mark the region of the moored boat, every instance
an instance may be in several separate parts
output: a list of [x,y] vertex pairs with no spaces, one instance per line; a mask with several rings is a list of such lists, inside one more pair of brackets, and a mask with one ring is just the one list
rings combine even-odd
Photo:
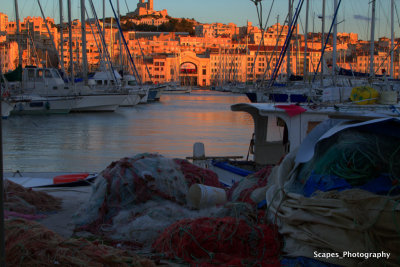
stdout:
[[24,172],[17,171],[13,172],[8,172],[4,173],[4,179],[8,180],[23,186],[27,188],[44,187],[53,187],[76,186],[81,186],[90,185],[94,181],[98,174],[94,172]]

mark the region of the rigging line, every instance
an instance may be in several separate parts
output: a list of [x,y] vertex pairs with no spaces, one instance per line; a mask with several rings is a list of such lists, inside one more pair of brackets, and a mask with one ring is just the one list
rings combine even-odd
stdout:
[[256,60],[260,49],[262,44],[264,40],[264,36],[266,29],[270,16],[275,0],[273,0],[271,4],[271,5],[264,28],[263,28],[261,24],[260,28],[261,26],[261,32],[262,34],[260,42],[254,59],[252,68],[250,73],[253,74],[253,71],[255,71]]
[[[381,11],[377,14],[381,14],[382,11],[383,15],[383,18],[386,18],[385,23],[386,21],[386,26],[384,26],[388,29],[390,29],[390,15],[385,11],[388,11],[384,8],[382,8],[383,5],[381,0],[379,0],[379,2],[378,7],[379,7]],[[380,25],[379,28],[381,28]],[[390,10],[389,8],[388,10]],[[379,17],[381,17],[380,15]],[[380,22],[380,19],[379,20]]]
[[[39,6],[44,22],[46,28],[49,36],[50,41],[51,40],[53,47],[57,55],[58,63],[59,64],[60,64],[61,70],[63,75],[65,74],[65,70],[63,65],[61,63],[62,62],[59,54],[53,37],[51,33],[47,22],[46,19],[45,15],[41,6],[40,0],[37,0],[37,2]],[[52,64],[51,60],[50,63]],[[49,58],[50,60],[50,57]],[[58,65],[57,66],[58,68]]]
[[384,58],[383,62],[381,62],[379,66],[378,66],[376,70],[374,70],[374,74],[376,74],[381,67],[386,63],[386,61],[389,57],[392,51],[395,51],[400,45],[400,43],[397,43],[396,46],[393,47],[393,49],[390,49],[386,56]]
[[125,2],[128,13],[130,12],[128,5],[126,0],[125,1]]
[[[354,7],[354,1],[350,1],[349,0],[352,11],[351,14],[356,14],[358,13],[358,11],[357,13]],[[361,25],[361,23],[355,23],[356,27],[360,33],[363,32],[363,28],[359,25]],[[354,15],[353,16],[353,18],[351,19],[355,20]],[[346,10],[345,8],[344,10]]]
[[[333,20],[331,24],[329,32],[324,43],[324,47],[322,52],[317,66],[316,71],[314,74],[313,81],[314,83],[317,73],[317,72],[321,63],[324,53],[330,37],[332,29],[335,23],[339,8],[342,1],[343,0],[339,0],[338,5],[335,12]],[[322,63],[323,65],[323,62]]]
[[[279,43],[279,41],[281,38],[283,31],[284,28],[282,24],[281,30],[278,36],[276,41],[275,46],[271,55],[268,60],[266,68],[263,74],[262,81],[261,83],[263,84],[266,76],[267,71],[270,71],[270,68],[271,64],[270,64],[272,60],[273,56],[277,50]],[[289,14],[286,15],[285,22],[288,18]]]
[[[152,76],[150,72],[146,63],[145,62],[145,55],[141,47],[141,45],[139,39],[137,39],[138,45],[142,55],[144,64],[147,72],[151,82],[152,80]],[[136,36],[135,37],[136,39]]]
[[275,66],[275,68],[272,77],[271,76],[269,87],[271,87],[277,76],[277,74],[281,66],[286,53],[293,34],[293,32],[297,23],[298,17],[304,2],[304,0],[300,0],[296,9],[291,25],[289,25],[288,30],[288,34],[286,38],[285,43],[280,55],[279,60]]
[[[100,38],[102,42],[104,54],[103,55],[106,59],[105,61],[109,68],[112,74],[112,76],[116,84],[118,84],[119,81],[118,80],[116,77],[114,69],[112,63],[111,58],[108,52],[107,46],[105,40],[102,29],[100,26],[99,21],[96,10],[95,11],[94,5],[92,0],[89,0],[89,3],[91,7],[93,16],[94,16],[95,20],[96,27],[99,34]],[[112,31],[111,27],[110,30],[111,31]]]
[[[103,59],[103,53],[101,47],[100,47],[95,34],[94,30],[92,26],[92,23],[90,21],[90,17],[88,12],[86,8],[85,10],[86,14],[89,19],[89,25],[95,42],[95,44],[98,49],[99,54],[101,54],[101,59]],[[114,82],[117,82],[115,79]],[[114,77],[112,78],[115,78],[115,74]]]
[[394,7],[395,5],[395,10],[397,18],[397,22],[398,22],[400,28],[400,22],[399,15],[396,3],[395,3]]
[[122,31],[121,26],[116,13],[114,7],[112,3],[112,0],[109,0],[109,2],[112,8],[114,14],[115,20],[116,18],[118,28],[120,32],[121,37],[125,46],[127,54],[129,55],[130,61],[134,70],[135,75],[137,80],[139,80],[139,84],[142,85],[142,81],[132,57],[131,53],[130,52],[125,38]]

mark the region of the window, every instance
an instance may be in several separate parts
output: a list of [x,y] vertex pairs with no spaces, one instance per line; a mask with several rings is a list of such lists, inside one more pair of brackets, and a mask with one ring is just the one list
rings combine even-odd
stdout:
[[206,75],[206,69],[203,69],[202,72],[203,75]]
[[52,76],[50,70],[46,69],[45,72],[45,78],[52,78]]
[[52,73],[54,78],[61,78],[61,77],[58,72],[57,70],[53,69],[52,68]]
[[28,69],[28,80],[30,81],[34,81],[35,70],[33,69]]
[[44,79],[43,78],[43,71],[44,70],[41,69],[37,70],[36,77],[38,80]]

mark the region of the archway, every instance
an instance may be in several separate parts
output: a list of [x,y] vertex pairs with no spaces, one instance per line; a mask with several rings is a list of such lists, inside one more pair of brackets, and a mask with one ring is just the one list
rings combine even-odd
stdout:
[[190,62],[185,62],[180,65],[180,81],[181,85],[186,86],[197,86],[198,82],[197,76],[198,74],[198,69],[196,65],[194,63]]

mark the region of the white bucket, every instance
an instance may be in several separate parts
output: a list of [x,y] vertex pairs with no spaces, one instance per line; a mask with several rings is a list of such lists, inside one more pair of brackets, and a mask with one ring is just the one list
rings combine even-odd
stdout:
[[397,92],[395,91],[381,91],[380,94],[379,101],[378,99],[379,104],[381,104],[392,105],[397,103]]
[[187,201],[189,205],[193,207],[199,209],[219,205],[226,203],[227,199],[225,190],[218,188],[204,185],[200,184],[193,184],[189,189],[187,196]]

